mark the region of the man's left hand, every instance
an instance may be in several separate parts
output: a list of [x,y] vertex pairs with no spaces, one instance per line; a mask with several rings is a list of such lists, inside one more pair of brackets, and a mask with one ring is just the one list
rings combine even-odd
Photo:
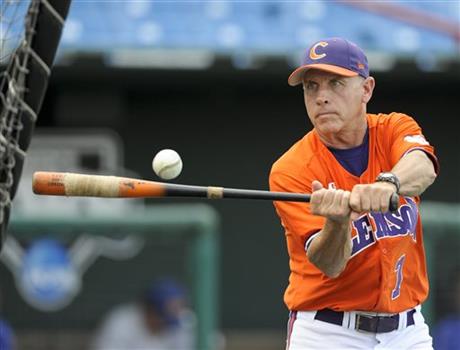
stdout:
[[385,212],[389,211],[390,198],[396,190],[396,186],[388,182],[377,182],[370,184],[359,184],[354,186],[351,192],[349,204],[353,212],[351,217],[353,221],[363,213],[372,211],[381,212]]

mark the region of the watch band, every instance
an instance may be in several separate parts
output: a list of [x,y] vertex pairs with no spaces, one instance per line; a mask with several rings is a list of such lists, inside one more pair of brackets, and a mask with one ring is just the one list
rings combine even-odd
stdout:
[[400,182],[397,176],[394,174],[390,172],[381,172],[377,177],[375,181],[378,182],[388,182],[394,184],[396,188],[396,193],[399,194],[400,186]]

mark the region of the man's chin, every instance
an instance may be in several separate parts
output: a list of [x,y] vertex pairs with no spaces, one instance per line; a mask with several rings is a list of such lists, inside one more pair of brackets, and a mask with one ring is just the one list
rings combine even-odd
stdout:
[[326,135],[330,134],[334,134],[340,131],[340,127],[337,123],[332,120],[326,120],[326,118],[322,119],[324,120],[318,120],[315,124],[315,129],[321,134]]

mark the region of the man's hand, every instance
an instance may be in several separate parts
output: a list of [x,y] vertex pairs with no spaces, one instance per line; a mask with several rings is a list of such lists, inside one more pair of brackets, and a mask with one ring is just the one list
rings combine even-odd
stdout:
[[396,190],[396,186],[388,182],[377,182],[370,184],[360,184],[353,187],[350,197],[349,204],[353,212],[351,216],[352,220],[356,219],[361,214],[365,212],[375,211],[376,212],[387,212],[389,209],[390,198]]
[[351,255],[350,216],[352,212],[349,205],[350,191],[331,189],[326,189],[317,181],[312,181],[312,194],[310,202],[310,206],[313,214],[325,217],[326,221],[323,228],[311,242],[307,255],[310,261],[326,275],[332,278],[338,277],[344,269],[348,260]]
[[350,192],[339,189],[325,189],[320,182],[316,180],[312,182],[312,194],[310,202],[312,214],[323,216],[334,222],[341,223],[349,221],[351,212],[349,203],[350,199]]

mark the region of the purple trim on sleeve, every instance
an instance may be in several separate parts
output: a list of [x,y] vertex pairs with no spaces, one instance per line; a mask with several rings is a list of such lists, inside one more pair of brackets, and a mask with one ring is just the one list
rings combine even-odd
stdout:
[[319,231],[315,233],[309,237],[305,244],[305,252],[307,252],[313,240],[320,232]]
[[435,169],[435,173],[438,174],[439,172],[439,163],[435,155],[432,154],[422,147],[415,147],[408,150],[402,155],[400,159],[402,158],[409,153],[413,152],[411,151],[419,150],[423,151],[429,158],[432,162]]

